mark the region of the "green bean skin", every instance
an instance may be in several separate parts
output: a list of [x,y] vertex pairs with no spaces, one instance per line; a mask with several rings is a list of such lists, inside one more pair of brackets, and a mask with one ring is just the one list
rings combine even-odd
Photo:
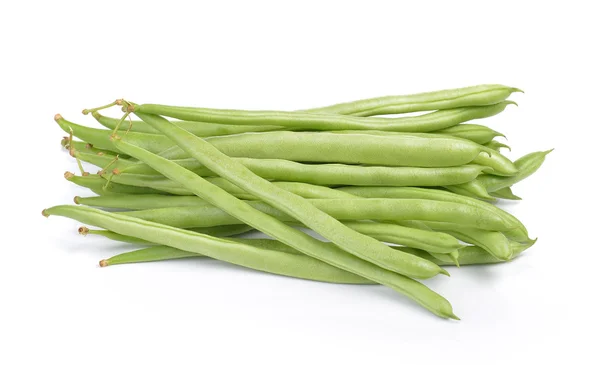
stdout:
[[436,134],[447,135],[455,137],[469,140],[482,145],[488,143],[498,136],[504,137],[503,134],[493,130],[488,127],[482,125],[472,124],[461,124],[459,125],[435,131]]
[[253,111],[181,107],[153,104],[134,105],[136,110],[141,113],[166,116],[188,121],[222,124],[239,125],[274,125],[303,130],[346,130],[350,129],[361,130],[375,130],[405,132],[426,132],[441,129],[452,126],[471,120],[493,116],[503,111],[513,101],[503,101],[492,105],[463,107],[453,109],[441,110],[418,116],[391,118],[381,118],[375,117],[366,119],[362,117],[357,117],[335,114],[327,114],[304,112],[265,111]]
[[[459,224],[470,227],[496,231],[504,231],[513,228],[513,223],[490,211],[463,204],[442,201],[414,199],[315,199],[306,201],[316,208],[339,220],[367,220],[398,221],[410,220],[437,221]],[[240,221],[215,206],[206,204],[186,207],[172,207],[119,213],[165,224],[180,228],[217,226],[221,225],[240,224]],[[289,213],[279,210],[264,202],[258,201],[247,201],[253,208],[287,222],[293,222],[297,221]]]
[[[248,126],[232,125],[208,123],[184,121],[172,121],[178,126],[200,137],[205,137],[227,135],[251,132],[258,132],[280,130],[285,129],[280,126],[256,126],[252,125]],[[142,121],[131,121],[131,126],[129,121],[120,122],[119,130],[153,134],[161,134],[158,131]],[[95,111],[91,114],[100,124],[113,131],[119,124],[120,119],[106,117]]]
[[491,192],[490,195],[496,198],[499,198],[509,200],[521,200],[523,199],[518,196],[514,195],[510,187],[506,187],[493,192]]
[[451,224],[443,222],[423,222],[428,226],[436,231],[446,233],[455,237],[461,241],[475,245],[485,250],[491,255],[500,260],[508,260],[512,257],[512,253],[509,241],[502,233],[489,231],[467,227],[459,227],[455,224]]
[[514,92],[523,92],[519,89],[500,85],[487,84],[461,88],[407,95],[379,97],[338,104],[330,106],[305,110],[312,113],[339,114],[361,116],[366,116],[407,113],[412,112],[446,109],[468,106],[496,104],[506,99]]
[[340,249],[334,245],[324,245],[319,241],[301,231],[294,229],[267,215],[252,209],[222,190],[206,182],[200,177],[163,158],[150,154],[143,150],[122,141],[114,140],[119,149],[125,149],[134,153],[137,158],[143,157],[143,161],[162,173],[166,176],[176,180],[195,190],[196,194],[212,203],[216,203],[243,219],[245,223],[257,228],[269,235],[300,251],[344,270],[352,272],[370,280],[383,284],[409,297],[435,314],[444,318],[456,318],[448,301],[424,285],[412,279],[381,268],[369,262],[360,259]]
[[[392,250],[387,246],[372,238],[361,234],[347,227],[314,206],[308,201],[273,185],[267,182],[271,186],[278,191],[279,197],[286,193],[290,201],[301,201],[305,210],[309,210],[316,216],[320,216],[321,221],[316,222],[312,215],[312,220],[304,218],[301,222],[311,228],[318,227],[316,231],[328,240],[332,237],[346,245],[353,245],[346,248],[359,257],[370,261],[386,269],[408,276],[422,279],[431,277],[439,273],[447,273],[436,265],[431,266],[429,261],[416,260],[412,257],[408,257],[403,253]],[[220,204],[211,197],[207,197],[206,187],[202,190],[198,189],[200,182],[204,185],[210,186],[214,191],[216,187],[193,173],[169,161],[139,149],[122,141],[114,142],[120,148],[125,144],[125,152],[140,158],[145,162],[150,161],[154,158],[167,163],[172,166],[174,171],[179,171],[179,173],[172,172],[168,177],[180,181],[186,181],[180,178],[183,173],[187,174],[194,183],[187,183],[185,186],[207,201],[213,204]],[[232,207],[234,202],[244,206],[244,213],[249,209],[260,212],[251,208],[257,205],[272,210],[276,209],[271,207],[272,201],[268,204],[257,202],[251,202],[247,204],[235,198],[224,191],[219,189],[222,196],[227,196]],[[221,218],[230,221],[222,224],[214,224],[200,223],[188,226],[176,225],[171,226],[184,228],[234,224],[240,224],[239,220],[220,209],[213,206],[216,212],[221,212]],[[293,203],[288,203],[284,209],[285,215],[290,214],[297,220],[299,209],[290,208]],[[334,233],[330,228],[319,226],[326,220],[337,222],[338,230]],[[204,205],[199,207],[175,208],[166,208],[176,210],[183,210],[181,218],[185,217],[188,211],[193,211],[197,209],[205,209]],[[147,116],[140,113],[138,115],[145,121]],[[219,156],[211,156],[215,161],[219,161]],[[253,179],[250,175],[246,173],[245,179]],[[348,241],[340,241],[342,237]],[[226,165],[224,160],[219,163]],[[280,210],[282,204],[277,204]],[[257,229],[256,225],[249,224]],[[206,222],[212,222],[209,218]],[[190,133],[182,130],[185,134]],[[197,140],[198,137],[191,135]],[[306,205],[311,208],[306,209]],[[247,219],[243,223],[248,223]],[[165,173],[164,169],[160,172]],[[161,165],[160,161],[157,165]]]
[[546,157],[552,150],[534,152],[526,155],[518,159],[514,163],[518,171],[516,175],[508,177],[488,176],[480,176],[478,179],[486,188],[488,192],[495,192],[499,190],[513,185],[523,180],[531,175],[541,167]]
[[[282,250],[266,249],[258,245],[250,245],[241,243],[234,240],[212,237],[194,232],[174,228],[129,217],[124,217],[87,207],[62,205],[49,208],[43,211],[45,216],[53,215],[66,217],[77,220],[83,223],[101,227],[122,235],[131,236],[160,244],[165,244],[171,247],[208,256],[219,260],[262,271],[283,275],[307,279],[340,283],[365,283],[364,278],[326,264],[309,256],[288,253]],[[425,298],[436,300],[434,296]],[[411,283],[411,279],[405,278]]]
[[107,185],[107,181],[100,176],[95,174],[84,176],[78,176],[66,171],[64,176],[67,180],[76,184],[77,185],[88,188],[101,195],[112,194],[164,194],[164,192],[157,190],[144,187],[124,185],[111,182]]
[[336,189],[353,195],[365,198],[404,199],[422,199],[446,201],[469,205],[490,211],[490,212],[501,216],[512,225],[516,228],[503,232],[507,237],[518,242],[535,242],[535,240],[530,239],[526,227],[518,219],[509,213],[491,204],[469,197],[455,194],[441,190],[409,187],[344,187]]

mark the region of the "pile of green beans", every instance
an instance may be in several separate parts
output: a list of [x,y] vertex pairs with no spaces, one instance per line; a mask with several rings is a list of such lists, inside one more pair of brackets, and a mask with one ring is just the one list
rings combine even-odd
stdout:
[[[450,275],[443,267],[511,262],[536,242],[519,219],[494,204],[500,199],[521,200],[513,191],[513,186],[539,169],[550,151],[534,152],[512,161],[501,153],[508,146],[495,139],[504,135],[485,126],[466,122],[495,116],[515,102],[506,99],[520,89],[499,85],[482,85],[417,94],[381,97],[298,111],[244,111],[134,103],[121,99],[102,107],[82,110],[102,125],[97,129],[73,123],[56,114],[55,119],[61,129],[70,135],[60,141],[77,163],[80,174],[65,172],[65,179],[94,193],[90,196],[75,196],[75,205],[60,205],[45,209],[42,214],[67,217],[97,228],[80,227],[79,232],[131,244],[134,249],[100,261],[100,266],[208,257],[261,271],[296,278],[343,284],[382,284],[406,296],[439,317],[457,319],[449,301],[420,282],[439,274]],[[100,111],[118,105],[124,113],[122,118],[110,118]],[[255,230],[267,235],[268,239],[253,238]],[[92,165],[99,169],[94,174],[84,170]],[[307,229],[323,238],[316,239]],[[416,111],[423,114],[405,116]]]

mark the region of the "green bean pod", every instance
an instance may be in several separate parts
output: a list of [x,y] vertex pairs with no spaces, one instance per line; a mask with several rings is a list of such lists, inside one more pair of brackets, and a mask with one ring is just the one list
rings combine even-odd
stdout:
[[[257,126],[251,125],[232,125],[209,123],[182,121],[172,121],[179,127],[201,137],[205,137],[227,135],[251,132],[259,132],[279,130],[285,129],[279,126],[267,126],[261,125]],[[161,133],[142,121],[126,121],[119,123],[121,119],[105,117],[98,112],[94,111],[92,115],[100,124],[111,130],[115,130],[118,126],[121,131],[128,131],[152,134],[159,134]]]
[[[513,228],[513,223],[506,221],[503,217],[488,210],[480,209],[476,207],[452,202],[417,199],[315,199],[307,201],[318,209],[339,220],[364,220],[399,221],[409,220],[436,221],[459,224],[470,227],[496,231],[505,231]],[[240,221],[215,206],[208,204],[194,206],[162,208],[118,213],[181,228],[198,227],[205,227],[234,224],[240,224]],[[260,201],[247,201],[253,208],[287,222],[294,222],[296,219],[264,202]]]
[[503,176],[513,176],[517,174],[518,170],[514,164],[507,158],[495,150],[487,147],[483,147],[484,151],[477,156],[473,161],[473,163],[482,165],[490,167],[494,170],[488,173]]
[[488,84],[455,89],[452,89],[408,95],[392,96],[386,96],[343,103],[325,107],[309,109],[305,111],[314,113],[335,114],[362,116],[384,115],[454,108],[468,106],[496,104],[506,99],[514,92],[523,92],[519,89],[500,85]]
[[453,126],[468,121],[493,116],[503,111],[507,105],[516,103],[509,101],[502,101],[496,104],[480,106],[472,106],[441,110],[418,116],[391,118],[366,118],[335,114],[327,114],[304,112],[265,111],[254,111],[181,107],[153,104],[134,105],[135,111],[141,113],[166,116],[188,121],[235,125],[263,125],[272,126],[276,125],[299,130],[320,130],[324,131],[341,130],[371,130],[405,132],[428,132]]
[[[375,186],[379,185],[388,186],[427,186],[456,185],[472,181],[484,171],[492,171],[488,167],[476,165],[467,165],[452,167],[429,168],[411,167],[363,166],[336,164],[304,164],[291,161],[275,159],[260,159],[238,158],[235,159],[257,175],[269,180],[274,180],[307,183],[317,185],[360,185]],[[125,168],[119,170],[124,173],[139,174],[159,174],[154,170],[150,169],[147,165],[139,164],[130,164]],[[200,176],[214,176],[217,175],[203,166],[191,169]],[[174,160],[179,164],[180,160]],[[187,167],[192,167],[186,163]]]
[[513,185],[523,180],[531,175],[541,167],[546,157],[552,150],[534,152],[526,155],[518,159],[514,163],[518,171],[516,175],[508,177],[490,176],[492,175],[481,176],[476,180],[480,181],[485,186],[488,192],[494,192]]

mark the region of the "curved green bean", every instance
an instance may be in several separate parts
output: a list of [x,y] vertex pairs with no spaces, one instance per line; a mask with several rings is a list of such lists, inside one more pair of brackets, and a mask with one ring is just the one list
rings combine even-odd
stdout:
[[442,90],[438,91],[407,95],[393,96],[386,96],[343,103],[325,107],[309,109],[305,111],[315,113],[344,114],[344,115],[367,116],[405,113],[432,110],[447,109],[468,106],[496,104],[506,99],[514,92],[523,92],[519,89],[500,85],[487,84],[455,89]]

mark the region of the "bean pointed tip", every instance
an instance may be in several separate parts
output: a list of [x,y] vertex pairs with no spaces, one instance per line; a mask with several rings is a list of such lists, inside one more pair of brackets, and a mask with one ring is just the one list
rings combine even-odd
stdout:
[[445,275],[449,277],[451,276],[449,272],[446,270],[440,267],[440,269],[439,273]]
[[522,89],[516,88],[512,87],[514,88],[511,88],[511,92],[525,93]]
[[506,100],[505,102],[504,100],[504,104],[507,106],[510,105],[514,105],[518,107],[518,103],[517,103],[514,101],[510,100]]
[[448,314],[448,318],[460,321],[461,319],[456,315],[452,312],[449,316]]
[[555,148],[551,148],[553,149],[550,149],[546,151],[543,152],[544,156],[547,156],[549,154],[553,151],[554,151]]

